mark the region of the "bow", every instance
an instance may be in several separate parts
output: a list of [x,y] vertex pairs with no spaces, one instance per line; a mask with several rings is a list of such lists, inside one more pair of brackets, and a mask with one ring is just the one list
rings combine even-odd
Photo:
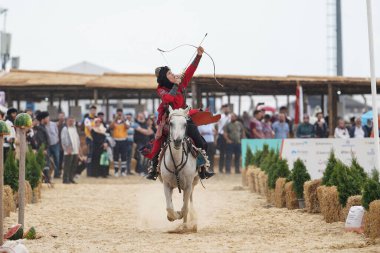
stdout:
[[[156,49],[162,54],[166,61],[167,61],[163,53],[168,53],[173,51],[181,47],[188,46],[192,47],[197,49],[198,47],[194,45],[190,44],[181,44],[169,50],[163,50],[159,48]],[[223,84],[222,84],[217,80],[216,75],[216,68],[215,63],[211,55],[204,51],[204,52],[211,60],[213,64],[214,76],[214,78],[217,84],[218,84],[222,87],[224,87]],[[191,63],[191,58],[190,61]]]

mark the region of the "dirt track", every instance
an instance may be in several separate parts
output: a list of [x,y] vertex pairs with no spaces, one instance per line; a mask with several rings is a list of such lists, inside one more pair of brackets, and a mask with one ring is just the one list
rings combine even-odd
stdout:
[[[325,224],[320,215],[303,214],[300,210],[290,211],[283,209],[269,208],[262,197],[236,187],[241,185],[241,176],[219,176],[206,182],[206,191],[200,185],[195,192],[195,208],[198,214],[198,232],[191,234],[169,234],[168,231],[178,226],[179,222],[171,223],[166,220],[165,200],[161,184],[157,182],[149,182],[137,176],[127,178],[95,179],[80,179],[78,185],[64,185],[57,183],[54,189],[43,188],[43,198],[41,203],[26,206],[26,226],[35,226],[37,230],[43,234],[43,239],[25,242],[31,252],[121,252],[243,252],[379,252],[380,244],[371,245],[360,235],[343,232],[343,223]],[[16,222],[17,216],[14,212],[10,218],[6,218],[6,226]],[[175,195],[176,210],[180,209],[180,198],[176,190]]]

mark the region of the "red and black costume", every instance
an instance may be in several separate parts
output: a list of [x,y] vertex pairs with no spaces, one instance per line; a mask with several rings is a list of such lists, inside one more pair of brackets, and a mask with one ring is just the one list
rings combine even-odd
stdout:
[[[154,159],[158,154],[162,145],[166,138],[168,133],[164,126],[168,112],[169,105],[174,109],[185,108],[187,107],[185,99],[184,93],[196,70],[202,56],[201,55],[197,55],[193,62],[186,70],[180,84],[179,85],[171,83],[167,78],[166,73],[170,70],[167,66],[156,69],[156,73],[158,84],[157,93],[161,99],[161,103],[158,108],[158,114],[157,125],[162,127],[162,135],[157,137],[152,144],[151,149],[146,147],[142,152],[144,156],[150,159]],[[199,133],[197,126],[190,119],[187,123],[187,133],[189,137],[193,139],[194,143],[198,148],[207,149],[207,144]],[[200,110],[195,109],[191,109],[188,116],[191,116]]]

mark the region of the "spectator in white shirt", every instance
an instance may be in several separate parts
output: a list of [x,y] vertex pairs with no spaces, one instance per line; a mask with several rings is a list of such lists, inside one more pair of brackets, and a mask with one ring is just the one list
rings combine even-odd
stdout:
[[227,144],[225,139],[224,138],[224,128],[230,121],[230,111],[229,107],[227,104],[223,105],[221,109],[222,111],[221,118],[218,123],[217,125],[218,129],[217,148],[218,149],[220,153],[219,160],[219,173],[223,173],[225,162],[226,156],[225,158]]
[[368,134],[366,129],[363,125],[362,127],[362,122],[360,117],[359,117],[355,119],[355,125],[351,127],[350,132],[350,137],[353,138],[364,138],[369,135]]
[[345,139],[349,139],[350,137],[349,133],[345,125],[345,123],[343,119],[341,117],[338,121],[338,125],[335,129],[334,133],[334,137],[337,138]]
[[207,143],[207,154],[210,164],[209,172],[214,170],[214,158],[216,149],[215,148],[215,137],[214,139],[215,130],[214,125],[210,124],[206,125],[202,125],[198,127],[198,129],[200,133]]

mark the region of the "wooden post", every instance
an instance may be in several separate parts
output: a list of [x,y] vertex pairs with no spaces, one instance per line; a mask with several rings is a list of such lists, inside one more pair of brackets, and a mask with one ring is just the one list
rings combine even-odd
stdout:
[[138,105],[141,105],[141,92],[138,92]]
[[3,158],[4,160],[3,153],[3,146],[4,140],[2,135],[0,135],[0,236],[0,246],[3,245],[4,239],[3,237],[4,233],[3,227],[4,225],[4,212],[3,197],[4,175],[3,177],[4,171],[4,165]]
[[238,98],[238,116],[241,116],[241,95],[239,95]]
[[51,93],[50,92],[49,102],[50,106],[53,106],[54,100],[53,94]]
[[106,100],[106,120],[108,123],[110,119],[109,106],[109,98],[107,95]]
[[322,94],[321,97],[321,110],[324,115],[325,110],[324,107],[324,94]]
[[192,102],[192,106],[193,108],[197,108],[199,106],[197,98],[198,98],[198,88],[196,84],[197,83],[192,82],[191,85],[191,92]]
[[98,90],[96,89],[94,89],[93,93],[94,105],[97,105],[98,103]]
[[61,108],[62,99],[63,98],[59,97],[58,111],[58,112],[62,112],[62,106]]
[[17,128],[18,130],[20,142],[20,150],[19,171],[19,178],[18,197],[19,205],[18,222],[24,229],[25,205],[25,167],[26,145],[26,129],[24,128]]

